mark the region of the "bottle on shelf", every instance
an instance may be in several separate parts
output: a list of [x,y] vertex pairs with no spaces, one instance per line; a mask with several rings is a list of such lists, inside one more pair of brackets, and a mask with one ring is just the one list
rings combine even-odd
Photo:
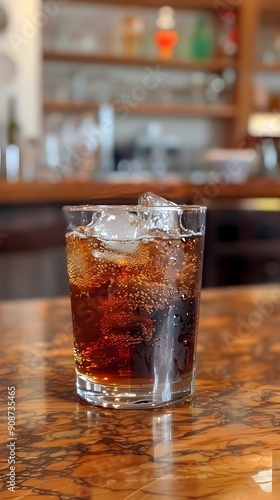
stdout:
[[212,57],[213,53],[213,33],[209,26],[208,19],[205,16],[199,17],[197,23],[192,42],[192,55],[194,60],[199,60],[208,59]]
[[122,19],[121,28],[121,35],[123,47],[123,52],[125,56],[133,58],[134,57],[138,57],[140,52],[140,44],[144,31],[144,21],[140,16],[134,15],[133,16],[129,16]]
[[195,27],[195,22],[196,18],[195,14],[189,14],[184,26],[180,31],[180,41],[178,45],[177,50],[178,58],[190,61],[192,58],[192,43],[193,35]]
[[231,10],[224,12],[222,19],[222,29],[219,37],[218,44],[218,55],[223,56],[231,57],[235,57],[238,53],[238,37],[237,20],[237,16],[235,12]]
[[158,55],[160,59],[164,60],[168,60],[172,59],[175,47],[179,40],[179,36],[176,30],[174,29],[176,24],[174,11],[171,7],[165,6],[167,7],[162,7],[159,11],[156,23],[157,28],[155,35],[155,42],[158,48]]
[[2,148],[0,148],[0,179],[6,179],[6,161],[5,150],[2,146]]
[[225,81],[220,75],[214,74],[210,74],[207,78],[207,87],[205,92],[206,100],[208,103],[215,104],[220,104],[226,101],[225,90],[226,86]]
[[5,158],[4,160],[5,168],[5,176],[8,181],[14,182],[19,180],[20,172],[20,162],[19,139],[19,127],[17,122],[16,113],[16,100],[11,97],[8,102],[8,111],[6,131],[6,149],[4,154]]
[[16,117],[16,103],[15,99],[11,97],[8,102],[8,109],[7,126],[6,131],[7,129],[7,136],[6,138],[7,142],[7,146],[12,145],[10,144],[17,145],[18,145],[19,139],[19,128]]
[[115,111],[112,105],[106,103],[102,103],[99,108],[98,119],[99,117],[99,129],[101,132],[100,140],[99,163],[99,167],[100,171],[104,173],[113,171],[115,166],[114,155],[115,131]]
[[[0,122],[0,179],[4,179],[6,178],[6,174],[5,155],[5,139],[6,141],[5,132],[5,126],[3,122]],[[2,111],[1,116],[3,116],[3,112]]]
[[191,76],[190,93],[190,99],[192,104],[199,105],[204,104],[206,100],[206,85],[207,83],[206,74],[202,72],[193,72]]

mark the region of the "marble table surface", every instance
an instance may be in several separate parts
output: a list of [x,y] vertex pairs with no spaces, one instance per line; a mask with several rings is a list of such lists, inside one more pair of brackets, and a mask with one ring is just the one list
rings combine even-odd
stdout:
[[36,499],[44,496],[50,500],[92,499],[97,500],[158,500],[208,499],[219,500],[280,499],[280,285],[271,285],[210,290],[203,290],[198,348],[196,393],[191,402],[164,409],[150,410],[113,410],[99,409],[77,400],[75,393],[70,312],[70,303],[68,299],[18,301],[2,303],[0,307],[0,387],[1,391],[0,420],[0,499]]

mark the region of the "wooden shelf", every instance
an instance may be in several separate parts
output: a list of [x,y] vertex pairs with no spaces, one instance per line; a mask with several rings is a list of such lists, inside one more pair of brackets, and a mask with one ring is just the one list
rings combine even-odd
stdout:
[[[140,7],[161,8],[164,4],[162,0],[134,0],[132,3],[131,0],[70,0],[70,3],[77,4],[77,3],[82,4],[81,3],[94,5],[95,4],[106,4],[127,6],[131,7],[132,4]],[[197,10],[215,10],[215,3],[211,0],[169,0],[168,5],[174,8],[182,9]]]
[[79,103],[69,102],[47,101],[45,101],[43,106],[45,111],[61,112],[68,113],[83,113],[91,111],[97,111],[99,107],[98,103],[92,102],[83,102]]
[[255,71],[266,72],[275,72],[280,73],[280,63],[268,64],[261,62],[256,62],[254,66]]
[[[224,118],[228,119],[235,118],[238,112],[236,105],[190,105],[178,104],[156,103],[146,102],[148,103],[138,103],[137,107],[130,109],[130,114],[135,115],[177,116],[182,117],[191,116],[217,118]],[[73,103],[50,101],[44,102],[44,111],[53,111],[69,113],[80,113],[98,110],[98,104],[90,102],[88,103]],[[116,113],[118,113],[118,107],[116,106]]]
[[158,59],[142,58],[131,58],[123,56],[115,56],[107,54],[102,54],[62,53],[50,51],[45,51],[43,55],[44,60],[47,61],[72,62],[86,64],[109,64],[133,66],[145,66],[155,67],[159,65],[162,68],[170,68],[180,70],[191,70],[220,71],[229,67],[236,68],[238,64],[237,60],[233,58],[215,58],[207,60],[197,61],[172,60],[168,61],[163,61]]
[[280,177],[272,179],[266,178],[250,179],[242,184],[193,185],[181,179],[169,179],[145,181],[138,179],[116,182],[109,182],[109,180],[65,181],[54,183],[40,182],[11,184],[0,180],[0,205],[12,205],[73,204],[96,203],[97,200],[131,200],[135,201],[143,192],[150,191],[167,198],[183,202],[194,200],[207,205],[217,201],[230,199],[259,198],[280,198]]
[[18,183],[9,183],[0,179],[0,205],[28,205],[57,204],[61,205],[66,204],[81,204],[90,203],[94,204],[98,200],[133,200],[133,204],[143,192],[150,191],[162,196],[179,201],[186,200],[192,191],[192,186],[183,182],[179,177],[175,180],[166,179],[166,181],[160,180],[142,181],[139,175],[138,179],[134,178],[130,180],[122,181],[96,180],[77,181],[73,180],[56,182],[50,183],[46,182]]
[[232,105],[182,105],[162,104],[143,103],[133,110],[133,114],[144,115],[171,115],[184,117],[187,116],[207,117],[218,118],[235,118],[237,115],[237,110],[236,106]]

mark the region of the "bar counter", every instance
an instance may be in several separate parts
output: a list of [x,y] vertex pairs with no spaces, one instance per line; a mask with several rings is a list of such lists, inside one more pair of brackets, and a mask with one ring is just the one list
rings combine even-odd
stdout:
[[0,206],[17,205],[93,203],[97,200],[136,200],[144,191],[150,191],[167,198],[182,202],[188,200],[197,203],[201,200],[216,200],[254,198],[280,198],[280,176],[272,178],[266,177],[253,178],[239,184],[232,184],[226,176],[221,183],[194,185],[177,176],[146,181],[135,178],[121,182],[115,176],[115,183],[104,180],[70,181],[50,182],[9,183],[0,179]]
[[[75,393],[69,298],[4,302],[0,305],[1,399],[1,476],[0,499],[38,499],[43,496],[50,500],[92,499],[97,500],[165,500],[204,499],[223,500],[280,499],[280,363],[280,293],[279,284],[258,286],[203,290],[198,348],[196,393],[190,402],[158,410],[111,410],[96,408],[77,400]],[[13,426],[12,418],[8,427],[8,409],[15,402],[16,419]],[[8,489],[15,478],[15,492]],[[15,470],[11,469],[15,458]]]

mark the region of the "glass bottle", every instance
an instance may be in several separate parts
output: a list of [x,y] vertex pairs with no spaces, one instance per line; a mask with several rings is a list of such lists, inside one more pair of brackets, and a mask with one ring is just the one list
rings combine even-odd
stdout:
[[200,17],[198,20],[193,38],[192,45],[192,54],[194,59],[208,59],[212,56],[213,52],[213,34],[208,24],[208,20],[204,17]]
[[158,28],[155,33],[155,42],[158,48],[158,55],[160,59],[165,60],[169,60],[173,57],[174,49],[177,44],[179,40],[179,36],[176,30],[174,29],[176,24],[174,10],[170,7],[166,6],[161,8],[158,13],[156,24]]
[[16,102],[14,98],[10,98],[8,102],[8,115],[7,120],[6,135],[7,145],[9,145],[13,144],[18,145],[19,137],[19,128],[18,124],[16,120]]
[[125,56],[130,57],[138,57],[140,52],[140,44],[141,40],[144,30],[144,22],[141,17],[136,15],[132,16],[129,16],[122,19],[121,28],[121,34],[123,46],[123,52]]
[[230,10],[223,13],[222,24],[222,30],[219,39],[218,46],[219,44],[218,50],[220,54],[225,56],[232,57],[236,56],[238,52],[238,37],[237,22],[237,18],[236,13]]
[[5,153],[5,173],[7,181],[15,182],[19,180],[20,172],[20,162],[19,139],[19,127],[16,118],[16,102],[14,98],[10,98],[8,102],[8,112],[6,133],[6,137],[7,145]]

